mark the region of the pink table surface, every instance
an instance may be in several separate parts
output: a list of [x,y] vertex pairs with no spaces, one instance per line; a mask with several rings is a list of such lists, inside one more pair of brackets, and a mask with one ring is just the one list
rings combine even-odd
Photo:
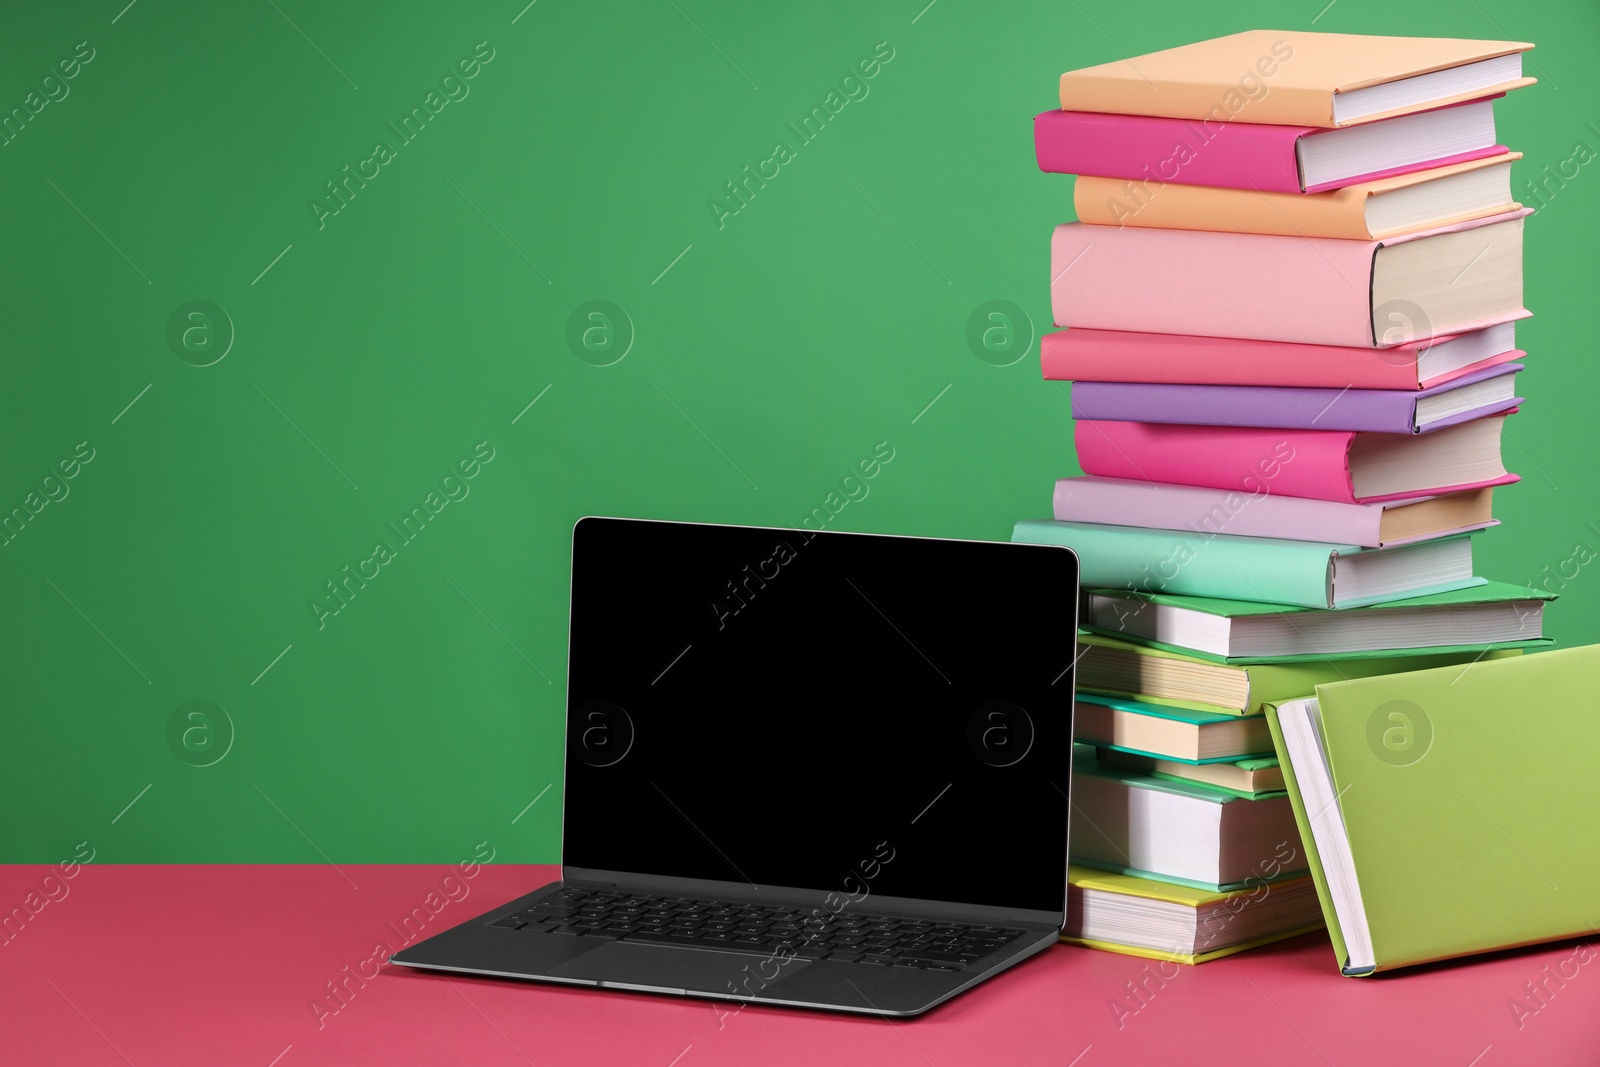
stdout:
[[[0,867],[0,907],[14,916],[0,943],[0,1062],[12,1064],[293,1067],[364,1064],[580,1065],[851,1064],[916,1067],[1143,1064],[1172,1059],[1187,1065],[1417,1065],[1600,1064],[1600,948],[1569,942],[1363,981],[1340,977],[1326,939],[1320,933],[1190,969],[1061,945],[917,1019],[895,1021],[540,985],[426,975],[386,964],[369,980],[376,946],[402,947],[406,915],[426,915],[425,935],[453,926],[554,878],[553,867],[493,865],[448,881],[451,866],[115,866],[88,864],[63,883],[50,867]],[[1142,1003],[1128,995],[1128,983],[1144,984]],[[340,1000],[329,999],[329,983],[343,984]],[[1524,983],[1544,984],[1537,1002]],[[32,916],[19,926],[13,907]]]

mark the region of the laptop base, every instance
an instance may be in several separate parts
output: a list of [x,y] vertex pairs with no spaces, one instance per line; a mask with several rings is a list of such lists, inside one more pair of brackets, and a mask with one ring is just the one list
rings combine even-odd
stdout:
[[[566,891],[595,890],[593,886],[558,881],[394,955],[389,962],[420,969],[670,995],[899,1017],[917,1015],[1058,942],[1060,930],[1045,924],[1010,921],[1005,929],[1016,933],[997,949],[955,968],[914,958],[886,964],[863,958],[805,958],[809,936],[798,946],[669,944],[625,932],[601,929],[575,933],[515,926],[515,916],[533,914]],[[902,915],[861,905],[861,917],[899,922],[913,929],[930,925],[933,917]],[[656,895],[610,882],[602,888],[627,900]],[[719,897],[704,902],[751,908],[758,906]]]

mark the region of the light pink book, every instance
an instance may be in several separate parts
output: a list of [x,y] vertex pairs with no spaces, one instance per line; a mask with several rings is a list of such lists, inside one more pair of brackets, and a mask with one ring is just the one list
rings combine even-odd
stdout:
[[1493,489],[1486,488],[1396,502],[1356,504],[1281,495],[1267,491],[1250,492],[1091,476],[1058,479],[1053,496],[1053,517],[1058,521],[1173,530],[1199,534],[1225,534],[1293,540],[1384,547],[1472,531],[1499,524],[1490,514]]
[[1079,466],[1086,475],[1308,498],[1351,504],[1407,499],[1516,482],[1519,476],[1506,472],[1500,457],[1500,434],[1505,415],[1482,418],[1420,436],[1363,432],[1209,426],[1083,420],[1073,423]]
[[1377,242],[1224,232],[1066,224],[1056,228],[1052,242],[1052,307],[1056,324],[1074,328],[1197,335],[1384,349],[1420,339],[1480,329],[1527,315],[1522,303],[1522,220],[1531,210],[1520,210]]

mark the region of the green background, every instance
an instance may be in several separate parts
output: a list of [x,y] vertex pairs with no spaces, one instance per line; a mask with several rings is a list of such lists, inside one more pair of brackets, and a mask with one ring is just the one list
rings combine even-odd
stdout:
[[[1047,513],[1052,479],[1075,472],[1065,388],[1040,382],[1034,345],[986,363],[967,344],[967,320],[987,300],[1011,300],[1046,328],[1048,231],[1070,217],[1070,179],[1036,172],[1029,119],[1053,103],[1060,71],[1257,26],[1531,40],[1537,85],[1498,105],[1502,140],[1526,153],[1517,182],[1600,143],[1600,100],[1592,76],[1600,16],[1592,2],[1232,3],[1149,0],[1132,8],[1061,2],[754,5],[702,0],[438,4],[107,2],[0,17],[0,111],[16,107],[85,39],[96,56],[0,153],[6,212],[6,386],[0,393],[0,513],[18,506],[82,440],[96,455],[0,554],[3,860],[56,862],[87,838],[102,861],[456,861],[487,839],[504,861],[556,860],[570,525],[589,513],[794,525],[880,440],[896,455],[833,528],[1004,539],[1013,520]],[[1566,573],[1548,628],[1564,645],[1600,640],[1600,567],[1581,566],[1600,546],[1593,347],[1600,167],[1584,166],[1529,224],[1526,413],[1510,424],[1508,461],[1525,479],[1496,497],[1505,525],[1479,539],[1480,574],[1517,582]],[[482,440],[495,459],[337,615],[318,621],[309,601],[361,559]],[[337,214],[319,221],[308,204],[342,174],[484,40],[495,58]],[[236,337],[223,360],[197,368],[168,345],[168,318],[192,299],[224,308]],[[809,145],[788,131],[881,41],[894,57]],[[627,326],[587,362],[568,344],[568,317],[591,299],[620,306],[635,337],[611,366]],[[783,139],[797,154],[738,214],[719,223],[707,202]],[[220,717],[182,748],[168,722],[194,699],[225,708],[232,746],[210,767],[178,758],[226,738]]]

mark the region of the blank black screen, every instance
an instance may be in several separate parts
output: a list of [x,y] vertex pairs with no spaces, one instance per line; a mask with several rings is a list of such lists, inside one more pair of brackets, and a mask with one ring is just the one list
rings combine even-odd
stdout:
[[563,863],[570,867],[1055,911],[1062,909],[1067,842],[1077,565],[1070,551],[1048,546],[587,518],[574,533]]

